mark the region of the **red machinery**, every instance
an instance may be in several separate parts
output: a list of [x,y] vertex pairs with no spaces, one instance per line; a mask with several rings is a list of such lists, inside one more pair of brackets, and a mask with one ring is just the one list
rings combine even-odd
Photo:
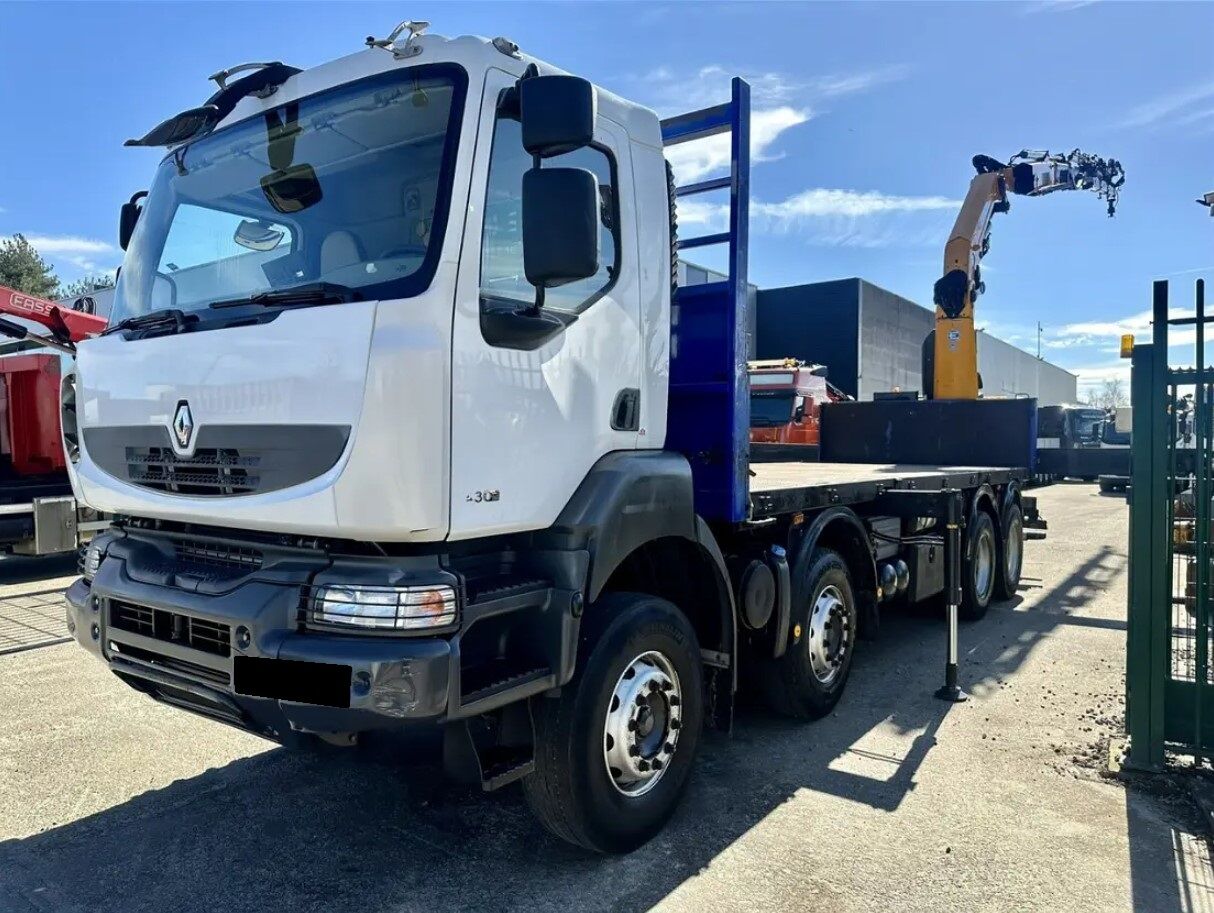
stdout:
[[0,285],[0,313],[33,321],[49,328],[57,340],[74,342],[98,334],[105,329],[107,321],[102,317],[80,310],[65,308],[54,302],[26,294]]
[[[47,554],[76,548],[82,533],[103,525],[95,514],[75,505],[68,476],[61,429],[61,356],[73,353],[75,342],[101,332],[107,324],[104,318],[0,286],[0,329],[0,334],[39,344],[55,351],[22,350],[0,357],[0,550],[29,554]],[[5,317],[15,317],[47,327],[49,334],[39,333]]]
[[[66,466],[60,429],[60,360],[58,355],[22,353],[0,358],[0,452],[10,458],[11,473],[21,477],[41,476],[65,472]],[[106,320],[93,314],[63,307],[53,302],[0,286],[0,313],[36,322],[50,329],[53,341],[70,344],[101,332],[106,327]],[[50,340],[26,330],[12,336],[50,344]],[[7,330],[20,326],[14,323]]]

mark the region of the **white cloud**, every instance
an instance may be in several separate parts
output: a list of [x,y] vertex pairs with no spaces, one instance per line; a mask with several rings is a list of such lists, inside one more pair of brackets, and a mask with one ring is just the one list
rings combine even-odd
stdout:
[[[1148,310],[1111,320],[1078,322],[1057,327],[1046,327],[1043,342],[1044,347],[1055,350],[1093,347],[1108,352],[1119,351],[1119,343],[1121,335],[1133,335],[1139,343],[1152,342],[1152,311]],[[1196,340],[1196,329],[1191,326],[1168,327],[1168,349],[1191,349]],[[1194,311],[1184,308],[1169,308],[1168,316],[1173,319],[1193,316]],[[1175,355],[1192,357],[1192,351],[1182,352]]]
[[899,81],[907,77],[910,72],[909,66],[895,65],[872,70],[848,74],[840,74],[818,77],[808,82],[805,87],[809,94],[829,98],[864,92],[881,85]]
[[[1214,82],[1207,82],[1202,84],[1188,87],[1160,96],[1134,107],[1120,123],[1122,128],[1133,128],[1152,127],[1167,123],[1178,125],[1189,125],[1214,114],[1214,109],[1209,108],[1207,103],[1214,99]],[[1194,111],[1194,106],[1203,106],[1200,110]]]
[[43,255],[98,254],[108,253],[114,251],[114,246],[101,240],[69,235],[26,235],[26,240]]
[[116,269],[115,261],[120,259],[120,253],[114,245],[98,239],[74,235],[48,235],[26,234],[25,238],[39,254],[50,261],[62,278],[68,281],[81,276],[106,272],[111,273]]
[[[909,213],[958,208],[960,202],[937,196],[907,197],[864,191],[810,188],[778,201],[751,200],[752,230],[774,232],[801,231],[813,242],[826,245],[874,247],[939,240],[939,231],[930,231],[925,239],[922,225],[891,224]],[[769,162],[783,157],[777,145],[785,132],[814,118],[822,106],[842,97],[857,94],[907,77],[909,68],[895,65],[847,73],[835,73],[797,79],[778,72],[741,73],[751,86],[751,162]],[[715,65],[701,68],[691,76],[681,76],[665,65],[633,79],[642,86],[639,93],[665,114],[711,107],[728,99],[731,70]],[[730,136],[724,134],[668,148],[667,154],[679,184],[693,183],[726,171],[730,161]],[[680,200],[678,208],[681,225],[723,230],[728,216],[728,205],[719,198],[711,203],[702,198]]]
[[708,202],[701,199],[687,198],[677,201],[677,214],[680,227],[694,225],[721,228],[727,219],[729,210],[728,204],[721,204]]
[[[670,147],[666,153],[679,183],[690,183],[729,166],[731,136],[726,133],[693,142]],[[785,130],[806,122],[813,116],[808,109],[797,110],[788,106],[751,112],[751,152],[752,162],[768,161],[779,156],[769,155],[768,150]]]
[[750,84],[752,107],[759,109],[791,104],[796,107],[812,107],[826,100],[859,93],[906,78],[910,71],[908,66],[894,65],[847,73],[834,73],[799,79],[777,72],[734,71],[718,65],[709,65],[689,75],[680,75],[667,66],[659,67],[631,80],[639,85],[641,95],[649,98],[664,115],[700,109],[728,101],[731,77],[738,75]]
[[[822,75],[805,79],[795,79],[779,72],[740,72],[751,87],[751,154],[753,163],[776,160],[782,156],[771,149],[784,131],[813,119],[819,106],[828,100],[859,93],[905,78],[909,71],[905,66],[889,66],[862,71]],[[710,107],[728,100],[733,72],[719,65],[701,67],[693,74],[680,74],[665,65],[628,79],[637,86],[631,94],[649,101],[663,116]],[[730,140],[728,133],[669,148],[667,154],[681,183],[695,182],[729,164]]]
[[778,220],[790,220],[808,217],[832,216],[861,217],[890,212],[911,212],[944,209],[954,211],[960,206],[960,201],[940,196],[909,196],[891,195],[873,191],[861,191],[817,188],[803,191],[777,203],[758,203],[755,208],[759,214]]
[[[908,196],[845,189],[811,188],[778,201],[751,200],[751,231],[773,234],[802,233],[810,243],[823,246],[872,248],[938,243],[944,236],[947,225],[924,224],[917,214],[946,211],[945,222],[960,205],[960,201],[938,196]],[[684,226],[701,226],[708,230],[724,230],[729,212],[729,204],[707,202],[697,199],[685,199],[678,202],[679,223]]]
[[1027,5],[1023,10],[1023,14],[1050,13],[1068,12],[1096,4],[1097,0],[1036,0]]
[[1119,380],[1128,392],[1130,379],[1130,360],[1121,360],[1117,362],[1083,367],[1073,367],[1068,369],[1078,376],[1077,386],[1081,397],[1095,391],[1108,381]]

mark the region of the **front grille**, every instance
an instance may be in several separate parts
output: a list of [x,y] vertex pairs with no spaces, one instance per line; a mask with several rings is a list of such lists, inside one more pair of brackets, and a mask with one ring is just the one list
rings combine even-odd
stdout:
[[82,445],[99,468],[123,482],[171,494],[201,497],[226,497],[261,494],[298,485],[317,478],[333,469],[346,449],[352,428],[345,425],[238,425],[202,424],[197,429],[194,453],[185,456],[177,452],[168,427],[155,425],[90,427],[82,430]]
[[110,649],[114,654],[140,665],[149,666],[171,672],[187,675],[214,684],[226,686],[230,681],[230,675],[226,672],[142,649],[126,644],[110,641]]
[[169,643],[174,643],[203,652],[223,657],[230,656],[230,627],[224,624],[160,609],[155,609],[111,599],[109,603],[110,627]]
[[124,449],[128,478],[132,483],[156,490],[180,494],[210,496],[250,494],[258,491],[261,479],[258,471],[261,463],[260,453],[226,448],[199,448],[191,456],[180,456],[168,447],[128,447]]
[[196,539],[173,538],[173,546],[178,562],[188,566],[202,566],[242,572],[250,572],[261,568],[263,563],[263,555],[261,551],[248,547]]
[[110,625],[115,628],[148,637],[155,637],[154,610],[136,605],[111,601],[110,606]]

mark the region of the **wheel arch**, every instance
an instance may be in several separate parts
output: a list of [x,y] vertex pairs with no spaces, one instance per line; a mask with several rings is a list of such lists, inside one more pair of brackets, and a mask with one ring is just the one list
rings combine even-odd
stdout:
[[999,514],[1000,518],[1006,515],[1007,510],[1012,506],[1019,506],[1021,498],[1021,488],[1020,483],[1016,480],[1011,480],[1003,489],[999,504]]
[[975,490],[970,501],[970,507],[967,517],[967,526],[971,528],[979,510],[983,511],[989,514],[996,530],[1000,530],[1003,511],[1003,500],[997,496],[995,491],[990,484],[984,483]]
[[737,674],[737,620],[730,578],[722,552],[708,524],[695,513],[690,465],[683,456],[657,451],[611,453],[598,460],[549,533],[564,539],[563,547],[585,549],[590,561],[584,582],[585,602],[590,605],[607,592],[641,592],[668,599],[691,620],[707,665],[728,676],[728,687],[717,695],[716,723],[728,729]]
[[877,581],[876,566],[867,530],[858,516],[846,507],[829,508],[817,515],[802,535],[793,564],[793,601],[806,598],[806,594],[797,592],[802,575],[801,569],[806,567],[819,547],[829,548],[839,553],[849,568],[854,583],[859,617],[859,634],[872,638],[879,631],[879,615],[876,591]]

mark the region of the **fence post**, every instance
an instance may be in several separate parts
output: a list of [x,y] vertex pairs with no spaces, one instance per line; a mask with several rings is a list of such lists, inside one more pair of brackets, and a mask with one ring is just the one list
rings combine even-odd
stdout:
[[1131,395],[1132,413],[1128,589],[1127,594],[1126,715],[1129,749],[1126,766],[1151,770],[1162,764],[1162,739],[1156,745],[1153,735],[1152,693],[1162,688],[1162,681],[1153,681],[1151,656],[1153,615],[1151,608],[1152,579],[1159,572],[1151,560],[1154,508],[1152,493],[1154,471],[1151,442],[1158,428],[1155,411],[1150,405],[1154,346],[1140,343],[1132,351]]
[[1168,507],[1173,482],[1168,476],[1167,428],[1170,420],[1164,391],[1167,384],[1168,282],[1159,280],[1153,284],[1153,344],[1135,346],[1132,355],[1131,400],[1132,405],[1129,570],[1127,618],[1127,681],[1126,710],[1130,747],[1126,765],[1141,769],[1161,769],[1164,758],[1164,697],[1167,678],[1171,617],[1171,594],[1168,587],[1171,555]]

